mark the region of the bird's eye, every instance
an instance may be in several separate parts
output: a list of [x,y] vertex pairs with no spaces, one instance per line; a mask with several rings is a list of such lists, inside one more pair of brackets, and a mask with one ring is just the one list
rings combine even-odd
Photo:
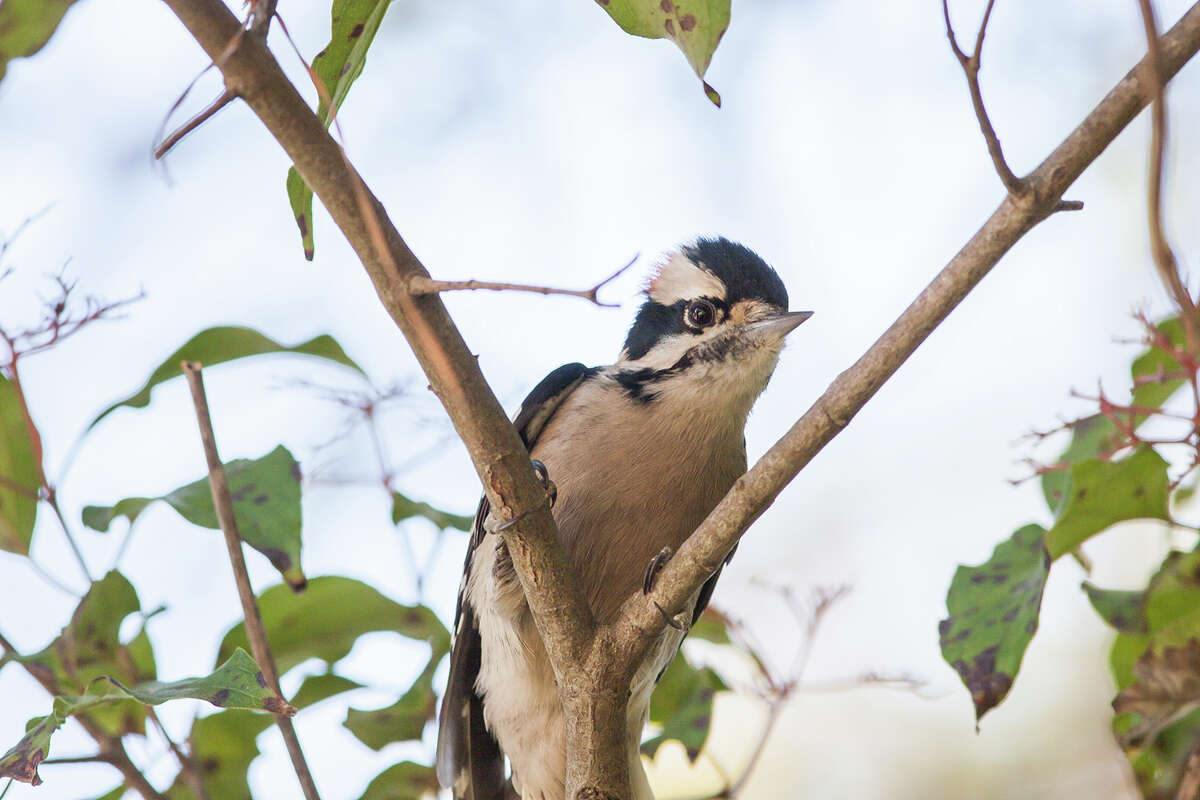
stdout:
[[685,310],[685,323],[691,327],[699,329],[712,325],[715,321],[716,315],[716,311],[712,303],[706,300],[696,300],[689,303]]

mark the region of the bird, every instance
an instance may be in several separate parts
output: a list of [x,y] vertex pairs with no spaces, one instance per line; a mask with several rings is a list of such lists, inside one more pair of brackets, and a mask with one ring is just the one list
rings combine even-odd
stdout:
[[[722,238],[699,238],[667,254],[653,270],[616,364],[594,367],[572,362],[551,372],[527,397],[513,421],[551,498],[560,542],[598,624],[611,622],[628,596],[651,588],[655,574],[747,469],[744,431],[748,415],[776,367],[786,336],[812,314],[788,311],[788,293],[777,272],[747,246]],[[449,674],[439,718],[436,766],[438,780],[458,800],[564,800],[566,763],[565,721],[553,672],[486,496],[475,514],[456,611]],[[652,800],[653,796],[638,753],[653,686],[679,650],[686,631],[705,609],[721,571],[717,569],[650,651],[634,678],[627,709],[631,789],[634,800]]]

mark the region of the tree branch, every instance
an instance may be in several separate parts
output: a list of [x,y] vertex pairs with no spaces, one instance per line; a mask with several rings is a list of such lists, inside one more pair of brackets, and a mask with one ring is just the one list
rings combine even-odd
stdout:
[[[568,726],[567,798],[628,796],[624,707],[630,676],[666,623],[655,604],[678,613],[692,593],[715,571],[748,525],[761,514],[804,465],[841,430],[931,332],[1024,234],[1061,207],[1061,195],[1150,100],[1150,86],[1139,68],[1128,74],[1070,136],[1024,182],[1021,194],[1010,193],[984,225],[900,317],[856,363],[843,373],[780,441],[744,476],[666,565],[649,594],[631,596],[615,624],[598,629],[561,550],[544,492],[535,478],[524,448],[437,296],[411,293],[412,276],[429,277],[373,196],[261,42],[245,36],[221,66],[227,89],[242,97],[279,142],[358,253],[384,305],[406,337],[471,456],[497,517],[515,522],[503,535],[557,677]],[[240,30],[236,20],[220,0],[164,0],[214,60]],[[1200,5],[1193,7],[1161,41],[1163,78],[1170,78],[1200,47]]]
[[[358,254],[382,302],[409,343],[474,462],[495,515],[501,520],[520,520],[503,533],[537,625],[562,686],[572,682],[583,685],[587,677],[578,669],[596,624],[561,550],[546,494],[534,474],[526,449],[485,380],[473,356],[436,295],[413,295],[408,288],[412,276],[430,277],[396,230],[381,205],[346,160],[343,153],[259,39],[243,36],[229,56],[219,62],[227,88],[243,99],[281,145]],[[164,0],[213,60],[217,60],[242,28],[221,0]]]
[[1150,0],[1138,0],[1147,38],[1147,71],[1153,98],[1151,111],[1152,125],[1151,157],[1148,194],[1148,218],[1151,249],[1159,277],[1180,311],[1189,351],[1194,357],[1200,347],[1200,323],[1197,319],[1196,306],[1180,275],[1177,262],[1165,235],[1162,222],[1162,189],[1167,128],[1165,92],[1166,77],[1164,76],[1154,10]]
[[[749,525],[762,514],[797,473],[830,441],[1020,238],[1054,211],[1063,193],[1150,101],[1154,93],[1145,60],[1132,69],[1025,181],[1028,192],[1020,198],[1009,195],[972,238],[871,347],[831,385],[790,430],[737,483],[660,572],[650,594],[631,596],[614,627],[598,632],[606,647],[635,662],[643,656],[653,633],[663,631],[664,621],[655,604],[676,614],[699,585],[715,571]],[[1168,81],[1200,48],[1200,7],[1197,3],[1159,41],[1163,78]]]
[[[184,361],[182,365],[192,395],[209,473],[209,480],[214,506],[226,543],[243,611],[247,636],[255,659],[270,689],[282,698],[277,669],[254,593],[250,583],[225,471],[219,457],[199,363]],[[285,714],[276,714],[275,718],[284,740],[306,800],[320,800],[291,719]]]

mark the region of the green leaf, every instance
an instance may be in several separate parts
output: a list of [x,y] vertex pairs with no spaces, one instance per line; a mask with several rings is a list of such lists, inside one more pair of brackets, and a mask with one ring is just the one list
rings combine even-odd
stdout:
[[5,0],[0,6],[0,81],[5,77],[8,62],[14,58],[30,56],[39,51],[49,40],[65,15],[76,0]]
[[392,522],[396,524],[408,519],[416,517],[425,518],[441,529],[452,528],[464,531],[470,532],[473,524],[473,517],[455,514],[437,509],[424,502],[414,501],[397,492],[393,491]]
[[[1078,420],[1072,428],[1072,438],[1069,446],[1059,458],[1060,463],[1072,465],[1108,454],[1116,447],[1119,439],[1117,428],[1103,415],[1097,414]],[[1057,512],[1066,494],[1070,475],[1069,470],[1064,469],[1043,473],[1041,481],[1044,497],[1050,509]]]
[[[85,694],[88,685],[101,676],[110,676],[128,684],[153,680],[156,676],[153,654],[144,630],[124,645],[118,638],[122,620],[141,609],[134,587],[118,571],[112,571],[91,586],[74,611],[70,621],[50,644],[40,652],[15,659],[52,683],[59,695]],[[110,734],[144,733],[144,710],[139,706],[124,705],[99,708],[88,715]]]
[[713,700],[716,692],[728,690],[726,685],[714,671],[706,667],[696,669],[681,656],[677,656],[664,673],[651,697],[650,720],[661,727],[660,734],[642,743],[641,751],[652,758],[664,741],[675,740],[683,744],[690,761],[694,763],[706,742],[711,725]]
[[1118,688],[1124,689],[1135,681],[1134,667],[1151,642],[1151,634],[1166,628],[1180,618],[1200,611],[1200,552],[1187,552],[1173,551],[1168,554],[1142,594],[1140,614],[1145,623],[1145,633],[1131,631],[1117,636],[1110,654],[1110,665]]
[[[243,540],[266,557],[294,590],[304,589],[306,581],[300,562],[302,538],[300,467],[288,450],[281,445],[259,459],[237,459],[224,464],[238,528]],[[87,506],[82,513],[84,525],[104,533],[117,516],[126,516],[132,525],[147,505],[155,500],[164,500],[189,522],[202,527],[220,530],[208,479],[204,477],[158,498],[133,497],[122,500],[112,507]]]
[[1045,537],[1047,551],[1055,559],[1077,547],[1092,536],[1119,522],[1135,519],[1169,519],[1168,507],[1169,491],[1166,461],[1150,447],[1143,446],[1119,462],[1091,460],[1074,465],[1071,469],[1064,502],[1059,506],[1056,521]]
[[[678,46],[699,78],[703,79],[713,54],[730,23],[730,0],[597,0],[620,27],[629,34],[649,38],[668,38]],[[705,93],[716,106],[720,107],[720,95],[702,80]]]
[[[326,576],[311,579],[304,594],[296,595],[282,586],[271,587],[259,596],[259,604],[268,636],[281,674],[309,658],[317,658],[331,664],[348,654],[359,636],[372,631],[393,631],[409,638],[426,641],[431,645],[433,657],[439,658],[449,651],[449,633],[431,610],[423,606],[406,606],[389,599],[367,584],[350,578]],[[225,658],[236,646],[248,647],[243,624],[239,623],[225,635],[221,645],[219,658]]]
[[435,771],[432,767],[408,761],[404,761],[387,768],[372,780],[359,800],[417,800],[428,795],[435,795],[440,789]]
[[947,596],[948,617],[939,624],[940,644],[943,657],[956,671],[971,694],[978,720],[1006,697],[1016,676],[1026,649],[1037,629],[1041,601],[1050,563],[1043,545],[1044,529],[1038,525],[1028,525],[1016,531],[1010,539],[999,544],[988,561],[977,567],[958,566]]
[[50,737],[70,716],[115,702],[132,700],[143,705],[157,705],[170,700],[187,698],[204,700],[219,707],[251,709],[292,715],[296,710],[266,687],[266,682],[254,660],[241,649],[237,649],[229,660],[209,676],[166,683],[154,681],[128,687],[110,676],[100,676],[91,682],[85,694],[78,696],[55,696],[52,713],[34,724],[17,744],[0,759],[0,777],[11,777],[38,785],[37,766],[49,752]]
[[102,411],[88,426],[89,431],[110,413],[120,407],[144,408],[149,404],[153,388],[162,383],[182,375],[182,361],[198,362],[207,367],[243,358],[274,353],[286,353],[315,356],[349,368],[363,375],[363,371],[344,351],[335,339],[328,335],[321,335],[295,345],[284,345],[253,329],[237,326],[220,326],[207,329],[197,334],[159,364],[141,388]]
[[1105,590],[1085,581],[1082,585],[1093,607],[1105,622],[1121,633],[1132,634],[1145,633],[1149,630],[1144,611],[1144,591]]
[[432,686],[433,674],[442,656],[437,653],[423,672],[393,706],[367,711],[350,708],[343,725],[365,744],[378,752],[389,743],[421,739],[426,724],[433,719],[436,712],[436,697]]
[[[331,10],[331,36],[329,44],[314,58],[312,66],[325,91],[319,93],[318,116],[327,129],[341,106],[351,86],[364,69],[366,55],[392,0],[334,0]],[[293,214],[301,234],[305,258],[311,262],[314,254],[313,217],[313,192],[293,165],[289,170],[286,183],[287,191]],[[326,101],[327,95],[332,104],[332,115],[330,105]]]
[[294,219],[300,232],[305,260],[312,261],[315,254],[315,241],[313,229],[314,222],[313,215],[313,192],[293,165],[288,171],[286,179],[286,191],[293,213]]
[[[13,384],[0,374],[0,549],[23,555],[28,554],[36,519],[37,505],[37,491],[40,484],[39,471],[40,449],[32,435]],[[8,7],[7,2],[0,10],[0,44],[4,38],[3,16]],[[0,59],[0,76],[4,64]]]
[[123,783],[103,795],[94,800],[121,800],[127,792],[127,788]]

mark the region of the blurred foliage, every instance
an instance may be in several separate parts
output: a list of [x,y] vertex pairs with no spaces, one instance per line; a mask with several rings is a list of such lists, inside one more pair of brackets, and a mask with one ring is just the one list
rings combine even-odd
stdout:
[[[1200,465],[1200,354],[1190,353],[1178,317],[1154,324],[1140,316],[1147,348],[1131,364],[1130,401],[1116,404],[1102,393],[1094,399],[1100,410],[1062,426],[1071,433],[1070,444],[1055,463],[1037,468],[1053,523],[1043,536],[1041,526],[1026,526],[998,548],[991,561],[979,568],[959,567],[946,599],[952,616],[942,623],[942,651],[972,693],[979,716],[1003,700],[1020,666],[1020,657],[1036,629],[1042,587],[1051,562],[1068,553],[1087,563],[1079,548],[1092,537],[1128,520],[1155,520],[1196,530],[1175,520],[1170,509],[1193,490],[1182,485]],[[1176,798],[1187,773],[1200,767],[1200,591],[1200,548],[1189,552],[1170,551],[1143,590],[1111,590],[1086,581],[1081,585],[1097,614],[1117,632],[1109,659],[1118,692],[1113,701],[1113,733],[1129,758],[1140,790],[1146,798]],[[1183,386],[1192,386],[1187,415],[1163,407]],[[1142,435],[1142,425],[1151,419],[1177,434]],[[1006,547],[1020,539],[1025,551],[1024,568]],[[1036,584],[1037,603],[1022,602]],[[1009,589],[1011,576],[1026,578]]]
[[35,524],[37,508],[37,492],[41,482],[39,476],[39,453],[23,410],[23,405],[14,384],[0,373],[0,474],[4,479],[0,484],[0,549],[24,555],[28,554]]
[[0,6],[0,81],[5,77],[9,61],[15,58],[33,55],[47,43],[68,11],[77,0],[5,0]]

